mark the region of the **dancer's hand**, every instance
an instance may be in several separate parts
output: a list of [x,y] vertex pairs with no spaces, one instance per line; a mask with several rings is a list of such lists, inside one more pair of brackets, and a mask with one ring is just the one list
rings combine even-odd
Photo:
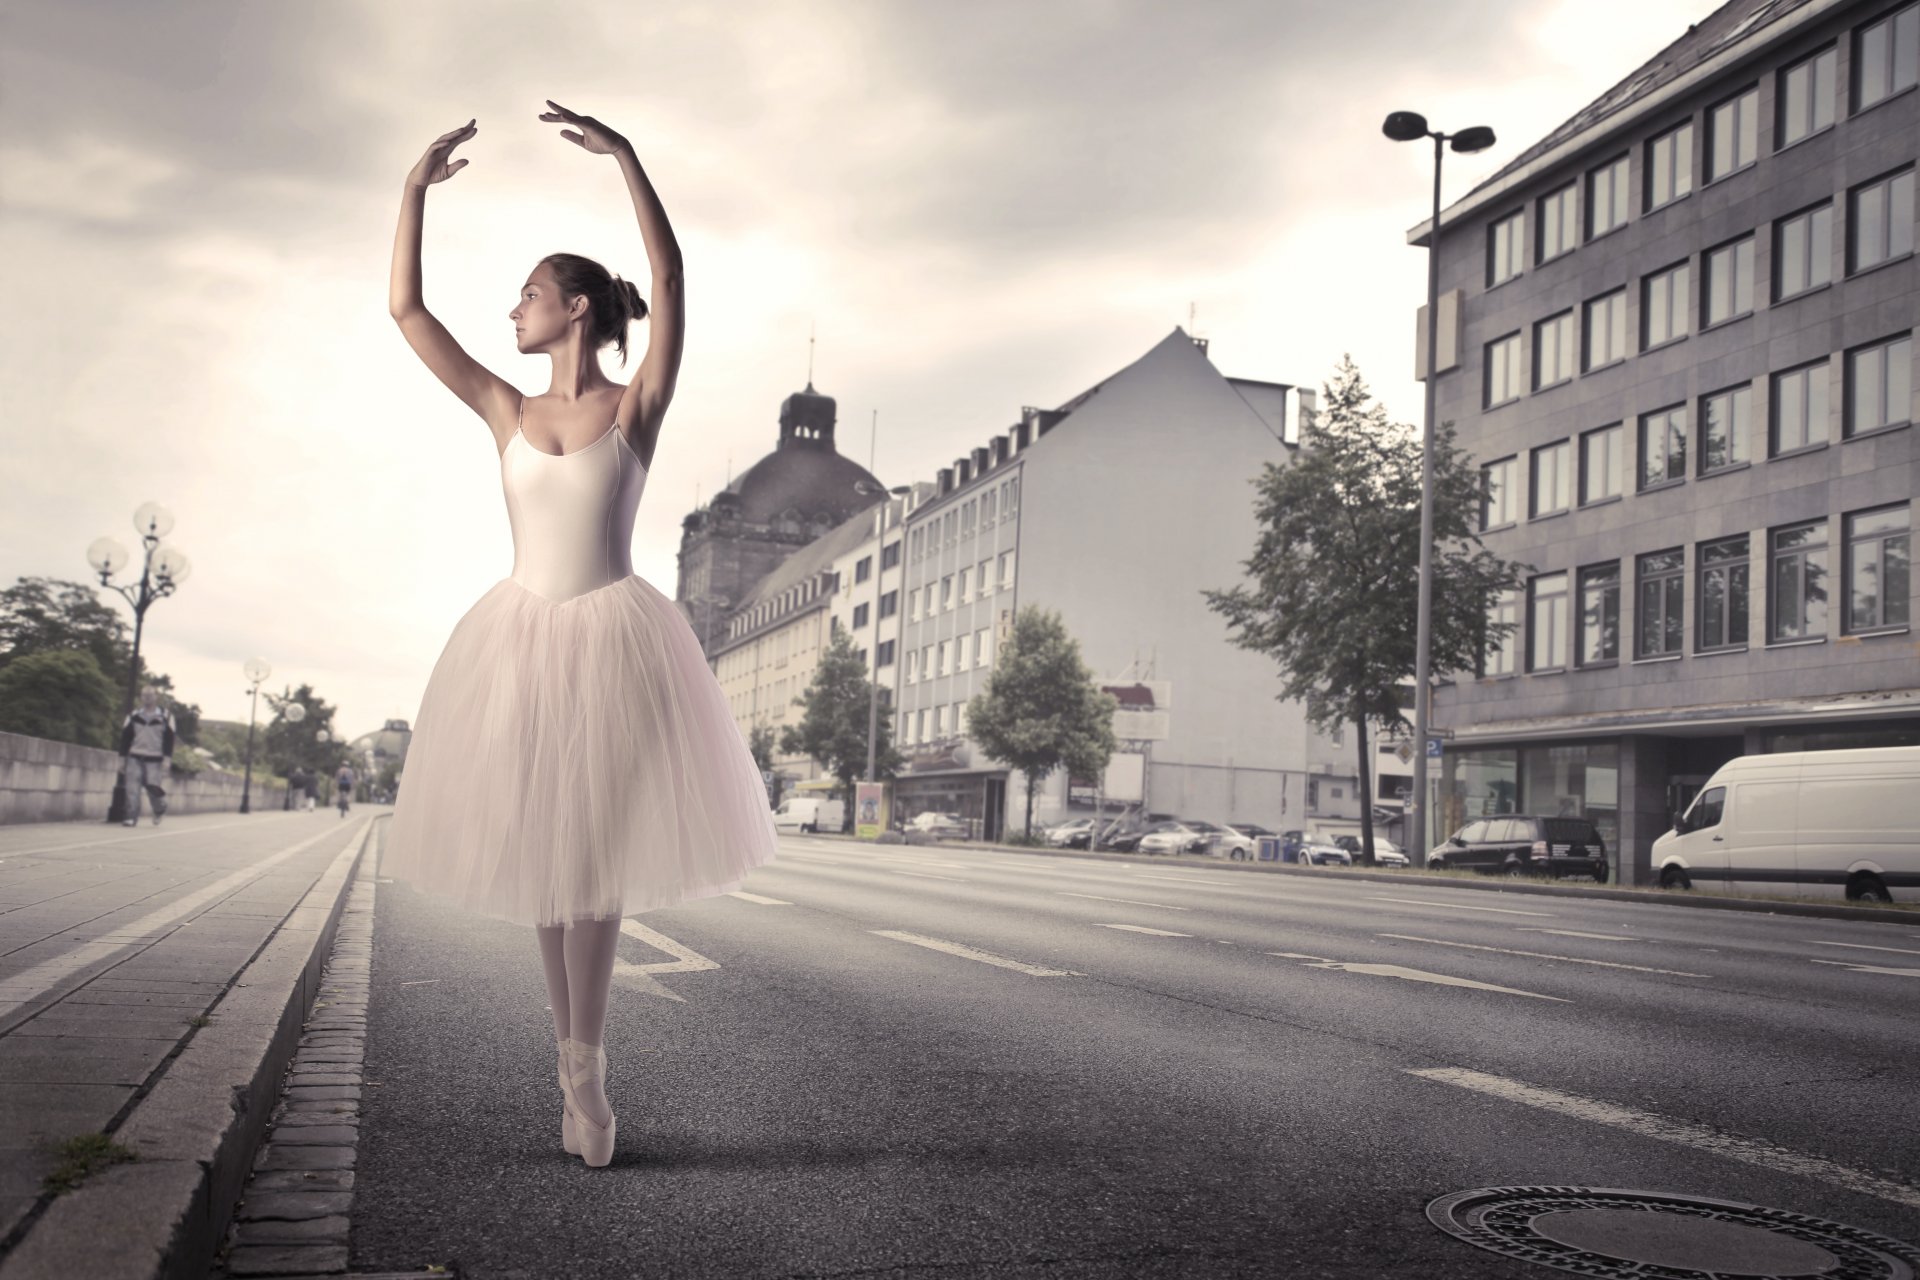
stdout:
[[560,106],[551,100],[546,101],[551,110],[537,117],[544,122],[570,123],[577,127],[578,131],[562,129],[560,136],[595,154],[616,154],[631,147],[628,140],[608,126],[589,116],[582,116]]
[[464,158],[452,163],[447,162],[454,147],[472,137],[477,131],[477,124],[471,120],[468,125],[444,134],[432,143],[410,173],[408,180],[411,185],[422,187],[444,181],[467,165],[468,161]]

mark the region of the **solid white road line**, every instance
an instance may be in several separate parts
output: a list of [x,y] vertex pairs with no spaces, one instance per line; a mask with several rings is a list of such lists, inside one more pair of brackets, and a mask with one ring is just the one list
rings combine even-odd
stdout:
[[1873,946],[1866,944],[1857,944],[1816,940],[1814,944],[1859,949],[1863,949],[1911,955],[1920,955],[1920,950]]
[[1426,900],[1417,900],[1377,895],[1368,895],[1371,900],[1437,907],[1447,909],[1484,912],[1546,918],[1555,918],[1558,913],[1528,911],[1515,909],[1463,905]]
[[1095,926],[1165,937],[1191,937],[1191,934],[1169,931],[1143,926],[1118,923],[1102,923]]
[[963,883],[970,882],[969,878],[948,876],[939,874],[914,871],[895,867],[882,867],[881,869],[889,871],[895,874]]
[[1309,955],[1276,951],[1265,954],[1311,962],[1307,967],[1311,967],[1398,978],[1440,985],[1461,987],[1565,1003],[1573,1002],[1562,998],[1403,967],[1398,965],[1334,961]]
[[1376,936],[1424,943],[1505,954],[1656,974],[1709,979],[1712,975],[1645,967],[1617,962],[1610,962],[1503,948],[1390,933],[1381,933]]
[[[140,941],[167,929],[262,876],[267,871],[321,841],[339,835],[338,827],[319,833],[266,858],[235,871],[116,930],[106,938],[90,941],[4,979],[4,996],[0,996],[0,1020],[44,996],[79,971],[140,945]],[[373,819],[365,818],[356,837],[362,837]]]
[[964,958],[1018,971],[1033,976],[1087,976],[1075,971],[1061,970],[1032,965],[949,941],[897,930],[869,930],[875,934]]
[[1920,1188],[1889,1181],[1816,1157],[1785,1150],[1759,1141],[1731,1136],[1694,1124],[1465,1069],[1407,1069],[1411,1075],[1480,1092],[1488,1095],[1631,1132],[1637,1135],[1689,1147],[1774,1171],[1798,1175],[1909,1207],[1920,1208]]
[[729,891],[727,895],[746,901],[767,905],[792,905],[791,902],[740,890]]
[[1848,962],[1812,959],[1811,963],[1845,968],[1854,972],[1911,977],[1920,977],[1920,968],[1902,968],[1866,965]]
[[1531,926],[1514,926],[1517,932],[1534,932],[1553,935],[1575,937],[1598,940],[1619,941],[1638,941],[1639,939],[1630,936],[1602,934],[1580,931]]
[[1145,905],[1162,909],[1180,911],[1188,911],[1190,908],[1152,902],[1099,895],[1080,893],[1069,891],[1054,891],[1061,896],[1068,896],[1135,905]]

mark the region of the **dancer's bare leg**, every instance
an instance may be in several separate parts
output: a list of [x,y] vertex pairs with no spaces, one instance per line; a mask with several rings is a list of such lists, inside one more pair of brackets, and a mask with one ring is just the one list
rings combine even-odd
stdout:
[[565,925],[536,926],[538,941],[554,1022],[556,1038],[562,1041],[571,1035],[570,998],[563,944]]
[[[577,1044],[596,1049],[603,1043],[612,973],[621,923],[619,918],[604,920],[574,920],[567,925],[563,944],[565,960],[571,1039]],[[604,1126],[613,1115],[603,1087],[589,1087],[577,1095],[577,1105],[595,1125]]]

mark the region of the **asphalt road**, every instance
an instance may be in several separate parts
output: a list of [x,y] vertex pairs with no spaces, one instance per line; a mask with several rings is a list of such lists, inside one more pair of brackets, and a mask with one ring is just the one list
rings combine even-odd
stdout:
[[391,882],[378,887],[367,1090],[351,1236],[356,1270],[454,1266],[462,1276],[1332,1276],[1515,1277],[1554,1274],[1452,1240],[1423,1216],[1436,1196],[1482,1186],[1539,1185],[1656,1189],[1809,1213],[1909,1241],[1920,1237],[1920,924],[1874,924],[1199,868],[796,838],[737,895],[649,913],[629,922],[607,1038],[620,1135],[613,1165],[594,1171],[560,1149],[552,1031],[531,930],[475,919]]

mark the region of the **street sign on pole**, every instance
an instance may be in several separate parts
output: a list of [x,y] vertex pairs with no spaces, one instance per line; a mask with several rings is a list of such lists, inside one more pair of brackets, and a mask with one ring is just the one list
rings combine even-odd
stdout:
[[1437,760],[1442,758],[1443,750],[1443,740],[1435,735],[1427,738],[1425,755],[1428,760]]

